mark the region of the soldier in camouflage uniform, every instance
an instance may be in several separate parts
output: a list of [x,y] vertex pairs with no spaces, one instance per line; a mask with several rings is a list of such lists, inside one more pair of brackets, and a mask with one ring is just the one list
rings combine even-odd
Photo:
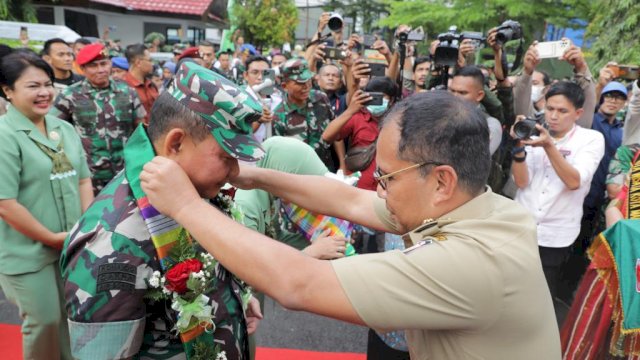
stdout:
[[322,139],[322,134],[327,126],[335,117],[326,94],[311,88],[311,81],[313,74],[309,69],[305,59],[290,59],[283,64],[281,72],[283,80],[282,86],[286,95],[282,102],[274,111],[275,120],[273,130],[274,135],[293,137],[303,141],[313,147],[318,155],[329,169],[335,170],[331,156],[330,145]]
[[93,44],[84,47],[79,53],[77,61],[86,75],[86,79],[67,88],[58,95],[51,110],[51,114],[72,123],[75,127],[82,140],[92,175],[95,195],[124,167],[123,154],[124,145],[136,125],[145,117],[146,113],[137,94],[126,83],[110,79],[111,65],[106,49],[100,44]]
[[[173,87],[159,96],[152,109],[153,120],[147,128],[140,126],[135,130],[125,148],[125,170],[119,174],[102,191],[71,232],[63,251],[60,264],[63,276],[73,355],[81,359],[116,359],[133,357],[147,359],[184,359],[186,348],[172,330],[176,322],[176,314],[168,300],[155,301],[145,296],[150,286],[149,280],[155,270],[163,272],[155,242],[159,232],[179,225],[142,203],[146,198],[140,188],[139,175],[143,166],[157,154],[175,159],[189,175],[203,198],[215,198],[221,184],[238,171],[237,159],[256,162],[265,152],[251,135],[251,123],[261,117],[261,106],[245,93],[220,76],[192,62],[186,62],[179,68]],[[212,286],[216,289],[207,294],[213,307],[214,339],[228,359],[248,359],[247,330],[259,314],[259,304],[253,298],[245,315],[240,294],[244,287],[225,268],[218,264]]]

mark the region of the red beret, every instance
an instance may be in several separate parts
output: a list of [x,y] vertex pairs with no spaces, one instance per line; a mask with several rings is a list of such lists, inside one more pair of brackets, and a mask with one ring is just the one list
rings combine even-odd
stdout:
[[89,63],[93,61],[104,59],[109,59],[108,52],[105,48],[103,44],[99,43],[95,43],[86,46],[82,48],[78,54],[76,61],[78,65],[84,65]]
[[198,58],[200,57],[198,53],[198,47],[192,47],[185,49],[179,57],[178,60],[180,60],[186,58]]

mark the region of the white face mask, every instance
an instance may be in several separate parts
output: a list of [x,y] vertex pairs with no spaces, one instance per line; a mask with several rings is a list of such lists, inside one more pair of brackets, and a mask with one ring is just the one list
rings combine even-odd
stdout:
[[539,101],[543,96],[543,94],[544,86],[532,86],[531,97],[532,102],[535,103]]

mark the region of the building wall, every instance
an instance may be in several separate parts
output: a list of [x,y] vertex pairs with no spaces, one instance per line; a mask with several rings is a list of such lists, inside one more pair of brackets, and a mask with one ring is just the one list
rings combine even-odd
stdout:
[[204,29],[211,26],[201,21],[180,19],[180,15],[168,15],[167,17],[151,16],[136,14],[125,14],[93,9],[75,7],[59,6],[53,6],[54,10],[54,19],[56,25],[66,25],[64,19],[64,10],[70,10],[95,15],[97,20],[97,28],[100,35],[105,28],[110,28],[110,38],[115,39],[120,39],[123,45],[143,42],[145,35],[144,31],[145,23],[166,24],[171,27],[181,27],[183,36],[186,36],[189,27]]

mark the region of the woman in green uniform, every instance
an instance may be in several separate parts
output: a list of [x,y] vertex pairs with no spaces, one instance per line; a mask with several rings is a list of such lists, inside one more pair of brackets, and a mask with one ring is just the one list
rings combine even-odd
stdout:
[[90,174],[81,142],[72,125],[47,114],[54,100],[53,73],[49,65],[33,53],[21,49],[3,57],[0,63],[0,85],[6,98],[10,103],[7,113],[0,118],[0,222],[0,285],[7,298],[17,304],[22,319],[23,353],[24,359],[71,359],[58,261],[59,255],[67,234],[93,199]]

